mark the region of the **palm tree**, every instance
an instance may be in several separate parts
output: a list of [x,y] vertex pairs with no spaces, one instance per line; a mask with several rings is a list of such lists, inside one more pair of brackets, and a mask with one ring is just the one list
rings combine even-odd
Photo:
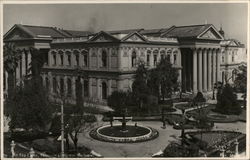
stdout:
[[15,81],[16,77],[15,78],[16,73],[16,69],[18,65],[18,61],[20,60],[21,56],[21,52],[17,50],[14,44],[12,43],[8,43],[3,46],[4,63],[4,69],[8,74],[8,81],[7,79],[8,85],[8,97],[11,98],[13,96],[14,90],[16,83]]

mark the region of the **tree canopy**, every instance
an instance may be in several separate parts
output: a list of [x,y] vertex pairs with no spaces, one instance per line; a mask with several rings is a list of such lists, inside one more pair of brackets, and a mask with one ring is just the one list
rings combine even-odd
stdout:
[[149,85],[154,94],[155,95],[156,95],[163,100],[167,97],[171,97],[171,96],[173,92],[177,88],[178,82],[178,74],[177,69],[173,67],[171,63],[169,62],[167,58],[162,58],[156,68],[151,70],[150,79],[150,83]]

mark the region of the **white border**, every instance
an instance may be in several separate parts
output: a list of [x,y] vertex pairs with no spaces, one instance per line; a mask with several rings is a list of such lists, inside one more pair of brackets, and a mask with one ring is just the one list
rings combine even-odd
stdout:
[[[41,1],[37,0],[0,0],[0,48],[0,56],[1,56],[0,60],[4,59],[3,58],[3,5],[6,4],[81,4],[96,4],[101,3],[105,4],[112,3],[247,3],[248,5],[248,15],[247,20],[248,18],[247,26],[248,30],[247,31],[247,62],[250,62],[249,49],[249,39],[250,41],[249,34],[250,25],[249,21],[250,19],[249,12],[249,4],[249,0],[210,0],[212,1],[202,0],[198,1],[198,0],[156,0],[157,1],[149,0],[126,0],[128,1],[120,0],[67,0],[69,1],[63,0],[45,0]],[[249,150],[250,144],[250,134],[249,136],[250,129],[249,120],[250,122],[249,112],[250,98],[249,91],[250,85],[249,87],[250,81],[250,66],[248,63],[247,65],[247,110],[246,135],[246,155],[245,157],[235,158],[227,158],[229,157],[221,158],[213,158],[205,157],[207,158],[202,157],[198,158],[197,157],[191,158],[152,158],[155,159],[181,159],[192,160],[201,159],[216,160],[221,159],[226,160],[230,159],[245,160],[249,160],[250,158],[250,148]],[[2,86],[3,80],[3,75],[2,77],[3,69],[3,64],[1,60],[0,67],[0,74],[1,72],[0,81],[1,82],[0,89],[1,93],[0,97],[1,103],[0,102],[1,112],[1,144],[0,148],[1,152],[1,157],[0,159],[4,159],[8,160],[13,158],[4,158],[3,155],[3,119],[3,100],[2,102],[3,96],[3,84]],[[102,158],[105,159],[129,159],[133,160],[140,159],[153,159],[150,157],[139,157],[135,158]],[[68,160],[75,159],[80,159],[78,158],[63,158]],[[49,159],[53,159],[57,160],[59,158],[46,158]],[[28,159],[30,160],[30,158],[19,158],[22,159]],[[87,158],[80,158],[83,159],[89,159]],[[36,158],[39,159],[43,159],[41,158]]]

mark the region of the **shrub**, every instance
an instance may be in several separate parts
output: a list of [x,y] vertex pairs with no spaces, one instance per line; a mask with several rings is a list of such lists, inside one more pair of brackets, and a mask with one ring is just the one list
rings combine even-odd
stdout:
[[11,135],[11,139],[17,142],[27,142],[32,141],[36,139],[41,139],[46,137],[47,135],[48,137],[48,133],[35,131],[20,131],[16,132],[12,132]]
[[233,93],[233,88],[228,84],[226,84],[223,88],[221,94],[218,95],[217,103],[215,111],[225,114],[234,114],[239,115],[241,113],[241,109],[239,104],[237,100],[237,97],[235,93]]

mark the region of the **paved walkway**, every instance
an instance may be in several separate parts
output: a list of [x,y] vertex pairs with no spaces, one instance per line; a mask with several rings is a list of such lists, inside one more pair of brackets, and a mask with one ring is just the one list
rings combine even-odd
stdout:
[[[155,121],[147,122],[149,121],[145,121],[141,122],[137,122],[139,126],[140,125],[149,126],[158,130],[159,134],[159,137],[153,140],[145,142],[135,143],[126,143],[128,144],[104,142],[93,139],[87,134],[89,133],[81,133],[79,137],[79,145],[83,145],[87,146],[103,156],[107,158],[108,157],[151,157],[151,155],[159,151],[160,150],[164,150],[167,145],[172,141],[178,139],[181,133],[181,130],[177,130],[173,129],[173,127],[169,125],[166,125],[166,129],[161,129],[162,123],[160,122]],[[239,122],[235,123],[215,123],[215,126],[213,130],[227,130],[231,131],[233,130],[237,130],[243,133],[246,133],[246,123],[242,122]],[[108,124],[108,122],[104,122],[100,121],[102,117],[98,117],[99,122],[98,122],[97,126]],[[129,122],[134,124],[136,122]]]

